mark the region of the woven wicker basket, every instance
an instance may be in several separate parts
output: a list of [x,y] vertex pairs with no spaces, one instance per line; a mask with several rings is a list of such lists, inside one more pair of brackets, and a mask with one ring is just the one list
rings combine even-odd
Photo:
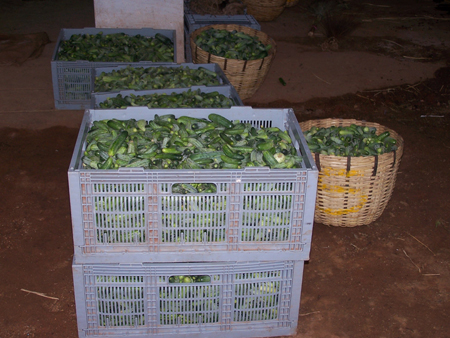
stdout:
[[257,21],[272,21],[276,19],[282,13],[284,9],[286,4],[286,0],[243,0],[243,2],[246,6],[248,14],[254,16]]
[[[231,24],[216,24],[202,27],[196,30],[191,34],[190,39],[192,58],[193,63],[201,64],[210,63],[217,63],[221,68],[242,99],[250,98],[255,93],[262,83],[267,75],[269,69],[276,52],[276,42],[265,33],[249,27]],[[211,54],[197,46],[195,39],[201,32],[210,28],[241,31],[252,36],[257,36],[264,45],[271,45],[272,47],[269,51],[268,56],[262,59],[252,60],[247,60],[229,59]]]
[[298,2],[299,4],[299,0],[287,0],[286,3],[285,7],[292,7],[296,5]]
[[376,220],[383,212],[391,196],[395,183],[398,169],[403,152],[403,139],[394,131],[376,123],[365,122],[351,119],[325,119],[321,120],[312,120],[300,123],[301,130],[306,131],[313,127],[348,126],[352,124],[377,128],[377,135],[389,130],[390,136],[397,140],[398,150],[377,156],[357,157],[343,157],[314,154],[319,173],[315,213],[315,222],[333,226],[348,227],[367,225]]

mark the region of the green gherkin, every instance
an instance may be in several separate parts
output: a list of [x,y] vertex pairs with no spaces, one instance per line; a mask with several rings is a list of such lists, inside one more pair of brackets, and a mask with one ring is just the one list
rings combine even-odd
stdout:
[[231,59],[248,60],[252,60],[261,59],[267,57],[269,50],[273,47],[270,45],[265,45],[255,36],[251,36],[243,32],[237,32],[236,30],[230,31],[223,29],[210,28],[200,33],[196,38],[195,42],[200,48],[211,54]]

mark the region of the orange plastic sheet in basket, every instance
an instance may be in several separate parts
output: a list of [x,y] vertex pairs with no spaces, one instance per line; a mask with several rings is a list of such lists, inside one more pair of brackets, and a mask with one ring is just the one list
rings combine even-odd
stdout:
[[[318,180],[318,188],[324,191],[341,195],[345,193],[355,195],[358,202],[356,205],[343,209],[320,208],[324,213],[337,216],[339,215],[343,215],[360,211],[366,203],[368,199],[368,195],[363,195],[361,189],[340,186],[338,185],[330,185],[323,183],[323,177],[326,176],[330,177],[332,176],[337,177],[337,176],[341,177],[345,176],[347,177],[364,176],[364,172],[359,170],[353,170],[337,169],[330,167],[323,167]],[[358,199],[358,195],[360,195]]]

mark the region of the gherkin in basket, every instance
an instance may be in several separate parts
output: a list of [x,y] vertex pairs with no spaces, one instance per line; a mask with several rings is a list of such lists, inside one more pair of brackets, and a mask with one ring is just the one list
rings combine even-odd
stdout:
[[[276,53],[276,42],[264,32],[249,27],[232,24],[216,24],[202,27],[196,30],[191,34],[190,39],[192,57],[193,63],[217,63],[221,68],[242,99],[250,98],[258,89],[265,79],[273,59]],[[220,47],[217,41],[221,41],[222,38],[212,36],[209,40],[202,38],[197,44],[197,39],[212,28],[220,37],[223,31],[231,32],[235,37],[243,39],[246,36],[245,40],[241,40],[239,48],[232,50],[226,47]],[[249,50],[248,54],[241,51],[246,49],[245,42],[249,42],[252,46]],[[225,46],[225,44],[219,44]]]

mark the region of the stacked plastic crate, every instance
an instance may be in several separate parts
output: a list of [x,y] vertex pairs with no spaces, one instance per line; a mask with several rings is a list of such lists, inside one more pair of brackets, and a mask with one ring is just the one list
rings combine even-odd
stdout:
[[[304,261],[309,259],[318,173],[294,113],[291,109],[254,109],[250,107],[233,107],[229,109],[152,109],[137,107],[117,110],[86,110],[68,172],[73,229],[74,251],[73,274],[79,337],[233,337],[268,337],[294,334],[297,329]],[[288,131],[294,145],[303,158],[302,167],[294,169],[270,169],[266,167],[248,167],[243,169],[197,170],[180,169],[152,170],[137,168],[121,168],[117,170],[91,170],[83,168],[81,160],[85,150],[87,133],[94,121],[106,119],[153,119],[155,114],[162,115],[170,113],[177,117],[186,116],[205,118],[212,112],[222,114],[230,119],[251,123],[255,128],[276,127]],[[214,191],[186,194],[175,193],[174,186],[188,183],[206,183],[215,185]]]
[[205,15],[194,13],[190,8],[190,0],[184,0],[184,27],[185,37],[185,56],[186,62],[192,62],[192,56],[190,42],[190,35],[196,30],[205,26],[219,24],[232,24],[250,27],[257,30],[261,30],[261,26],[253,16],[246,13],[238,15]]
[[174,45],[174,58],[172,62],[159,62],[157,63],[149,61],[131,62],[95,62],[83,60],[71,61],[65,61],[59,60],[58,55],[62,41],[69,40],[73,35],[84,34],[94,35],[99,33],[108,34],[124,33],[131,36],[135,36],[140,35],[146,37],[154,37],[159,33],[175,42],[175,30],[144,28],[138,29],[108,28],[84,28],[80,29],[61,29],[52,57],[51,62],[52,82],[53,86],[55,109],[68,109],[73,110],[86,109],[90,108],[91,102],[91,93],[94,91],[95,69],[103,67],[114,67],[124,65],[132,65],[138,67],[148,66],[157,64],[162,65],[166,65],[176,63],[176,45]]
[[[207,71],[215,73],[217,76],[217,85],[199,85],[187,87],[140,90],[126,90],[98,91],[96,86],[94,86],[94,90],[91,95],[91,109],[99,108],[100,104],[109,98],[113,98],[119,95],[123,97],[132,95],[141,96],[139,95],[165,94],[169,95],[182,93],[190,89],[192,91],[199,91],[202,93],[217,93],[229,98],[235,106],[242,106],[244,105],[239,95],[228,79],[218,64],[204,64],[182,63],[183,64],[159,65],[161,64],[136,67],[146,70],[153,68],[159,69],[162,67],[167,69],[174,68],[180,68],[194,70],[203,69]],[[135,66],[120,66],[116,67],[96,68],[94,71],[95,79],[101,78],[101,75],[114,75],[114,72],[119,72],[130,67],[135,68]],[[148,86],[148,81],[145,86]]]

